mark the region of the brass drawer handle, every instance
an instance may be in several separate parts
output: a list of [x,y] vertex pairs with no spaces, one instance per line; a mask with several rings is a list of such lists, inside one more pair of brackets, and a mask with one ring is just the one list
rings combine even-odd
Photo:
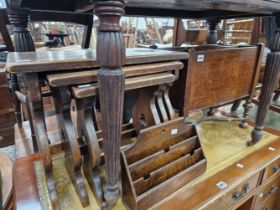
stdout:
[[232,194],[233,201],[234,200],[240,200],[244,195],[248,193],[250,188],[249,189],[249,184],[248,183],[244,185],[243,188],[241,192],[237,192],[237,191]]
[[267,197],[272,194],[278,190],[278,187],[275,187],[275,186],[271,188],[270,192],[266,192],[264,193],[264,197]]

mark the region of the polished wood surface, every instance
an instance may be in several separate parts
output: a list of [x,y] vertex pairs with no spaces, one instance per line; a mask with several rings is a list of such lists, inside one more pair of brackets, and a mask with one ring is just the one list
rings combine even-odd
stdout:
[[0,147],[10,145],[14,143],[14,126],[15,122],[14,111],[13,103],[11,98],[10,93],[8,82],[6,75],[3,71],[1,73],[1,67],[0,69],[0,96],[1,100],[0,107]]
[[15,172],[13,178],[15,185],[15,208],[18,210],[25,210],[36,209],[40,210],[41,206],[35,178],[33,161],[34,162],[36,160],[40,160],[42,157],[40,153],[38,153],[26,157],[17,159],[15,162]]
[[[191,110],[200,109],[213,106],[231,101],[235,99],[252,95],[254,90],[252,86],[258,78],[259,69],[258,64],[261,57],[261,50],[256,47],[248,47],[244,48],[238,48],[212,49],[204,51],[196,50],[191,50],[188,62],[187,72],[184,110],[185,116],[187,116],[187,112]],[[199,57],[203,57],[201,61],[199,61]]]
[[[70,72],[64,73],[66,72],[58,73],[51,73],[47,75],[47,79],[50,86],[55,87],[64,86],[77,85],[87,83],[97,82],[97,73],[98,73],[97,69],[94,69],[90,70]],[[124,73],[126,78],[138,76],[143,76],[152,74],[157,73],[171,71],[176,71],[183,68],[183,63],[182,63],[178,61],[170,61],[172,62],[167,62],[147,64],[134,66],[127,66],[123,68]],[[178,77],[176,74],[176,78]]]
[[279,176],[264,185],[259,191],[256,196],[256,198],[254,204],[256,207],[260,205],[266,201],[267,200],[274,196],[277,196],[277,193],[279,196],[280,190],[280,178]]
[[[154,209],[184,209],[187,202],[190,209],[207,209],[208,204],[210,204],[220,197],[218,196],[223,196],[225,192],[220,189],[216,184],[222,181],[229,186],[244,182],[247,178],[253,174],[258,173],[264,169],[267,165],[276,160],[279,159],[280,141],[278,140],[262,148],[254,153],[239,161],[238,163],[245,166],[245,168],[241,169],[234,164],[228,168],[218,173],[204,181],[196,185],[196,187],[190,190],[180,191],[180,193],[176,193],[165,200],[155,207]],[[270,151],[269,147],[275,148],[275,151]],[[258,160],[258,162],[255,161]]]
[[0,174],[2,182],[1,188],[2,192],[0,195],[2,196],[2,206],[4,210],[9,210],[13,208],[10,208],[10,207],[13,202],[13,196],[14,190],[13,181],[12,176],[13,178],[13,163],[11,159],[4,153],[0,153],[0,168],[1,172]]
[[[93,50],[84,49],[82,50],[56,51],[46,52],[36,52],[14,53],[9,53],[6,66],[6,71],[12,73],[35,72],[39,72],[61,70],[74,70],[78,69],[98,67],[96,59],[96,52]],[[183,60],[187,59],[187,53],[170,51],[148,49],[138,48],[133,49],[127,49],[127,59],[126,64],[133,64],[150,63],[159,61],[167,61],[179,59],[179,60]]]
[[[277,1],[269,0],[270,1],[262,0],[249,1],[237,0],[215,0],[211,1],[195,0],[184,0],[179,1],[173,0],[161,0],[152,2],[147,0],[128,0],[126,3],[126,14],[131,15],[144,14],[148,16],[184,17],[193,17],[197,18],[208,17],[230,17],[243,16],[270,15],[275,11],[280,10],[280,6]],[[50,0],[48,3],[42,0],[37,1],[19,0],[13,0],[15,1],[8,0],[8,6],[17,8],[21,7],[33,9],[46,10],[80,12],[91,11],[94,7],[94,2],[89,2],[85,0],[80,1],[76,0],[72,0],[69,2],[63,2],[59,3],[54,0]]]
[[206,169],[207,162],[205,158],[194,125],[186,125],[183,118],[179,118],[160,125],[152,126],[146,129],[142,129],[138,135],[136,143],[128,149],[122,152],[122,174],[123,198],[125,205],[129,206],[130,208],[142,210],[149,208],[163,199],[176,191],[187,183],[204,173]]
[[[125,80],[125,88],[124,88],[126,91],[131,90],[133,90],[147,87],[151,86],[155,86],[168,83],[171,83],[175,81],[175,77],[173,74],[169,73],[160,73],[162,74],[157,74],[149,76],[144,76],[133,78],[129,78]],[[86,84],[88,85],[84,85],[76,86],[72,87],[73,95],[77,98],[84,98],[88,97],[97,96],[98,90],[98,85],[96,84]]]

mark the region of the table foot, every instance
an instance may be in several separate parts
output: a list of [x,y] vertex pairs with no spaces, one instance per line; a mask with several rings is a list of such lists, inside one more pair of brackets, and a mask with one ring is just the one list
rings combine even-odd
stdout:
[[55,210],[59,210],[61,209],[60,206],[57,191],[56,193],[55,181],[53,175],[53,173],[51,172],[47,173],[46,174],[46,181],[49,195],[52,208]]
[[76,192],[79,198],[81,203],[84,208],[88,206],[90,204],[88,195],[85,184],[84,179],[81,172],[81,169],[76,169],[78,170],[73,169],[71,157],[66,157],[65,163],[67,170],[68,173],[74,186]]

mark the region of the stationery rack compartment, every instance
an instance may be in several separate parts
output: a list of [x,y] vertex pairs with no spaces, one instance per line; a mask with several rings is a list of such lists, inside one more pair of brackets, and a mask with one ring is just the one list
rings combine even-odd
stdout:
[[130,209],[147,209],[160,201],[191,181],[204,173],[206,169],[206,162],[196,130],[194,125],[186,124],[183,118],[180,118],[158,125],[147,128],[140,131],[136,143],[131,147],[121,153],[122,159],[122,171],[123,199],[125,204]]

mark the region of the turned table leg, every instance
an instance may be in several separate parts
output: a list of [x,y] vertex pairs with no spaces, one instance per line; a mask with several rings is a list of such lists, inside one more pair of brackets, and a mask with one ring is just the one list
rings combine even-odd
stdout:
[[279,80],[280,66],[280,52],[279,54],[280,48],[280,13],[275,13],[276,19],[276,23],[277,27],[278,27],[273,36],[272,42],[271,45],[271,53],[268,54],[266,64],[263,84],[261,94],[259,100],[260,100],[258,108],[256,121],[255,126],[251,134],[251,141],[248,142],[248,146],[253,145],[259,141],[262,138],[263,134],[263,127],[265,118],[271,102],[272,97],[276,82],[280,81]]
[[107,208],[113,207],[116,203],[120,195],[120,151],[121,129],[123,108],[124,90],[124,74],[122,70],[126,58],[125,53],[125,48],[123,40],[123,36],[121,27],[119,23],[121,17],[124,13],[124,0],[116,0],[106,1],[98,0],[95,4],[95,14],[99,17],[100,25],[98,28],[97,39],[97,60],[100,65],[100,69],[98,73],[99,93],[102,117],[102,128],[104,136],[104,151],[106,175],[106,183],[104,187],[104,196]]
[[15,92],[20,90],[19,85],[18,79],[18,75],[14,74],[11,74],[10,76],[11,80],[12,92],[13,93],[14,107],[16,121],[19,128],[22,128],[23,119],[22,118],[21,104],[16,95]]
[[217,28],[220,21],[219,19],[212,19],[207,21],[209,28],[208,34],[206,42],[208,44],[217,44],[218,39],[218,35]]
[[[8,14],[9,20],[12,26],[13,26],[14,40],[14,46],[15,52],[24,52],[35,51],[35,48],[33,40],[28,29],[28,22],[30,18],[30,12],[29,10],[21,9],[8,9]],[[19,127],[22,127],[21,109],[21,105],[14,93],[15,113],[17,121]],[[18,77],[19,79],[19,75],[12,75],[11,77],[13,89],[13,94],[14,92],[15,91],[20,91],[19,82]],[[30,123],[31,135],[33,144],[33,148],[34,152],[38,152],[38,147],[36,141],[36,137],[34,133],[34,128],[31,122]],[[28,112],[28,116],[30,121],[31,114],[29,109],[27,105]]]
[[[217,28],[220,21],[219,19],[210,19],[212,20],[207,20],[208,26],[209,27],[208,34],[206,42],[206,44],[217,44],[218,38],[218,33]],[[204,115],[209,116],[214,115],[215,111],[214,113],[214,108],[210,108],[206,110],[203,110]]]

